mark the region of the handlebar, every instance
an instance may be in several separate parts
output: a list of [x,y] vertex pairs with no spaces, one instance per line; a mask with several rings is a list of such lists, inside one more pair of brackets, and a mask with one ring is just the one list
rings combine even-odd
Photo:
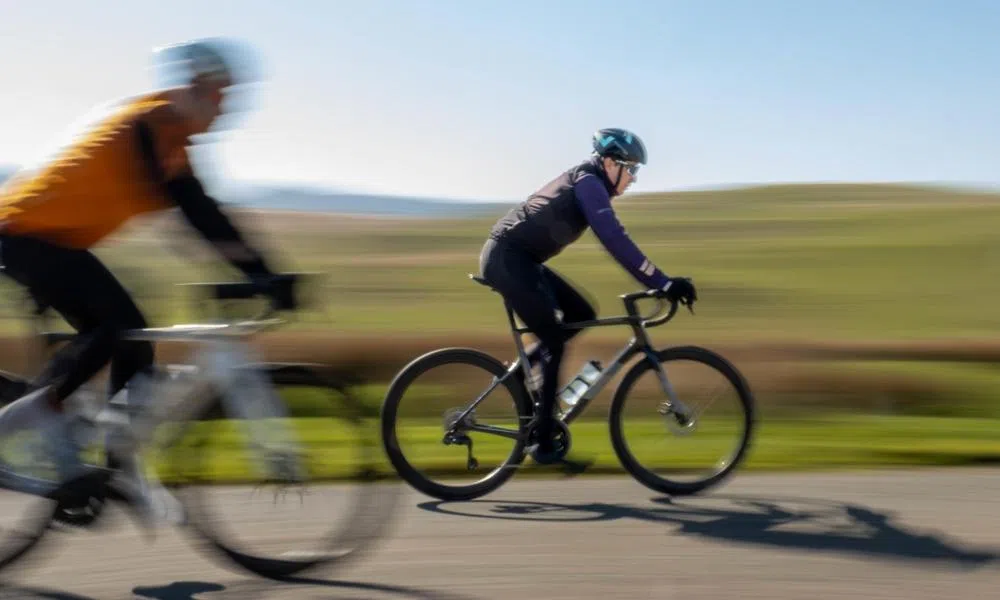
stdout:
[[275,311],[286,310],[293,310],[297,308],[296,299],[296,286],[300,279],[300,275],[294,273],[278,274],[265,280],[242,282],[227,282],[202,284],[208,286],[210,293],[215,300],[248,300],[260,297],[269,297],[271,301],[271,309]]
[[[187,283],[181,285],[204,292],[212,301],[251,300],[263,297],[271,299],[267,307],[257,316],[248,320],[243,319],[228,326],[174,326],[158,333],[170,335],[183,335],[174,332],[193,327],[204,327],[206,331],[242,334],[272,327],[281,323],[274,315],[281,311],[294,311],[311,304],[317,300],[317,292],[303,293],[304,282],[317,274],[295,273],[284,273],[265,280],[246,282]],[[29,291],[24,296],[31,313],[34,333],[44,339],[47,345],[70,341],[76,337],[76,332],[48,331],[46,326],[51,315],[51,306],[47,301]],[[155,327],[146,331],[155,331]]]
[[191,288],[204,290],[212,301],[251,300],[261,298],[269,298],[268,306],[258,315],[251,320],[256,321],[266,321],[281,311],[290,312],[298,309],[303,305],[302,283],[307,275],[302,273],[281,273],[265,279],[241,282],[217,282],[184,284]]
[[[676,314],[680,304],[678,300],[669,300],[661,290],[650,289],[644,291],[625,294],[619,296],[625,305],[628,315],[632,318],[638,319],[640,325],[644,328],[656,327],[664,324],[671,320]],[[636,305],[642,299],[654,299],[658,301],[656,310],[649,315],[644,317],[638,313]],[[664,309],[669,304],[669,310],[660,316]]]

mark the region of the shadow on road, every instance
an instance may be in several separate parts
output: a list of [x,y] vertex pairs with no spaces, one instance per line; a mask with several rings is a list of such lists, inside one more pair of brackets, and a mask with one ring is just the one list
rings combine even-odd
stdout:
[[97,600],[90,597],[57,590],[25,586],[4,584],[0,586],[0,600],[14,599],[23,600]]
[[[242,599],[267,598],[279,591],[287,591],[295,588],[295,596],[303,598],[334,598],[338,599],[355,598],[401,598],[417,600],[472,600],[468,597],[431,590],[384,584],[304,578],[291,578],[280,581],[247,580],[227,585],[212,582],[192,581],[176,582],[163,586],[136,587],[132,591],[135,598],[155,600],[189,600],[238,598]],[[73,596],[65,596],[66,600],[79,600]],[[326,595],[332,590],[337,590],[336,595]],[[51,598],[62,599],[60,595]]]
[[417,507],[431,512],[479,518],[556,522],[579,522],[633,519],[675,526],[675,533],[737,543],[770,546],[778,548],[860,555],[895,560],[926,561],[969,568],[980,567],[1000,559],[1000,549],[965,549],[956,541],[924,531],[909,530],[893,521],[892,516],[858,505],[810,499],[716,495],[683,501],[667,498],[652,499],[661,508],[649,508],[607,503],[569,504],[512,501],[424,502]]

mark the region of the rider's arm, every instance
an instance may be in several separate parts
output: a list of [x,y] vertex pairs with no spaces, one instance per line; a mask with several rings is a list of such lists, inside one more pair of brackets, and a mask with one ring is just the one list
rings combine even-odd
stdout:
[[200,182],[190,169],[185,169],[179,174],[167,179],[157,157],[156,146],[151,128],[143,120],[136,127],[140,151],[153,180],[159,184],[169,198],[177,205],[188,222],[198,231],[234,266],[251,277],[269,275],[273,273],[260,254],[247,243],[213,198],[206,193]]
[[633,242],[617,218],[611,206],[609,194],[603,183],[595,175],[587,174],[578,180],[574,186],[575,195],[579,206],[586,217],[591,228],[604,246],[620,265],[626,269],[635,279],[648,288],[655,289],[663,289],[669,282],[669,278],[649,260]]

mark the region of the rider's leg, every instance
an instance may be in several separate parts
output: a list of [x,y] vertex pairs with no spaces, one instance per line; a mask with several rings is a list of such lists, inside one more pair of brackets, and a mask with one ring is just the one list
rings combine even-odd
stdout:
[[[542,274],[548,284],[551,295],[562,314],[561,321],[565,323],[588,321],[595,319],[597,315],[595,308],[584,296],[581,291],[571,284],[566,278],[555,271],[550,267],[542,265]],[[540,360],[549,358],[545,345],[537,341],[524,348],[530,367],[536,366]],[[568,342],[582,331],[581,329],[560,329],[564,343]]]
[[[65,248],[40,240],[19,236],[3,236],[0,245],[2,249],[5,274],[34,291],[79,332],[43,377],[46,387],[11,404],[4,412],[25,411],[30,405],[40,420],[50,422],[62,420],[60,415],[62,404],[76,389],[96,375],[113,355],[120,330],[126,325],[131,301],[116,280],[92,253],[84,250]],[[16,422],[12,415],[0,414],[0,432]]]
[[[565,329],[553,322],[546,321],[537,325],[542,328],[542,334],[538,336],[541,341],[541,346],[546,349],[547,356],[543,355],[543,414],[549,418],[544,421],[545,427],[539,430],[540,439],[545,440],[547,444],[540,447],[544,451],[549,449],[553,429],[557,394],[560,381],[560,369],[568,342],[580,333],[580,329]],[[596,312],[590,303],[567,281],[551,269],[543,265],[540,270],[555,305],[562,313],[561,323],[579,322],[591,320],[596,317]]]
[[[112,364],[108,391],[113,394],[120,390],[135,373],[149,368],[153,361],[153,350],[150,342],[121,341],[122,330],[146,326],[146,321],[125,289],[94,255],[86,251],[63,248],[37,240],[8,237],[0,239],[6,274],[31,289],[79,332],[42,377],[47,386],[35,393],[42,399],[25,397],[10,405],[7,410],[17,405],[43,406],[41,421],[52,423],[52,449],[64,480],[82,467],[77,444],[71,439],[69,421],[50,406],[58,407],[80,386],[94,377],[110,360]],[[175,504],[156,482],[145,481],[140,462],[126,458],[124,464],[108,466],[121,467],[128,490],[148,512],[159,506]],[[73,507],[62,507],[69,514]]]
[[[511,284],[508,264],[512,261],[524,261],[523,254],[515,251],[504,243],[491,239],[487,239],[482,248],[480,256],[480,275],[495,288],[509,301],[524,293],[520,286]],[[528,345],[525,349],[529,369],[534,368],[542,358],[547,358],[548,354],[544,345],[537,341]],[[521,313],[515,309],[515,313],[523,320]]]
[[[596,311],[591,303],[584,297],[582,293],[571,284],[562,276],[549,267],[542,265],[541,271],[555,304],[562,313],[561,322],[566,323],[589,321],[596,318]],[[553,342],[546,344],[539,341],[527,346],[526,351],[530,365],[534,366],[541,360],[551,360],[551,347]],[[581,329],[570,329],[556,328],[546,334],[547,338],[562,340],[562,350],[564,354],[566,344],[581,332]]]
[[555,295],[550,285],[543,266],[521,251],[500,243],[489,245],[484,251],[481,270],[484,278],[499,291],[510,304],[512,308],[539,341],[536,355],[541,357],[542,368],[541,405],[539,409],[538,429],[540,449],[543,453],[552,450],[553,414],[566,333],[561,328],[556,314],[557,308]]

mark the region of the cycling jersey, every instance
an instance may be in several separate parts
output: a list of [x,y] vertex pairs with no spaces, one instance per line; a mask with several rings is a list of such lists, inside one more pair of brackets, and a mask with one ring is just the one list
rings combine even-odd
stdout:
[[580,237],[590,227],[605,248],[637,281],[649,288],[661,289],[669,282],[669,277],[651,263],[632,241],[616,216],[610,202],[610,192],[614,189],[596,159],[591,159],[568,170],[533,194],[524,202],[513,208],[492,227],[490,238],[519,247],[540,263],[546,262]]
[[186,147],[193,132],[189,123],[173,109],[167,92],[158,92],[130,99],[116,106],[76,137],[51,160],[35,170],[16,175],[0,189],[0,229],[11,234],[31,235],[69,248],[86,249],[95,245],[134,216],[167,208],[173,205],[163,189],[150,180],[148,165],[140,147],[137,131],[140,124],[152,130],[157,161],[163,171],[173,176],[189,169]]

